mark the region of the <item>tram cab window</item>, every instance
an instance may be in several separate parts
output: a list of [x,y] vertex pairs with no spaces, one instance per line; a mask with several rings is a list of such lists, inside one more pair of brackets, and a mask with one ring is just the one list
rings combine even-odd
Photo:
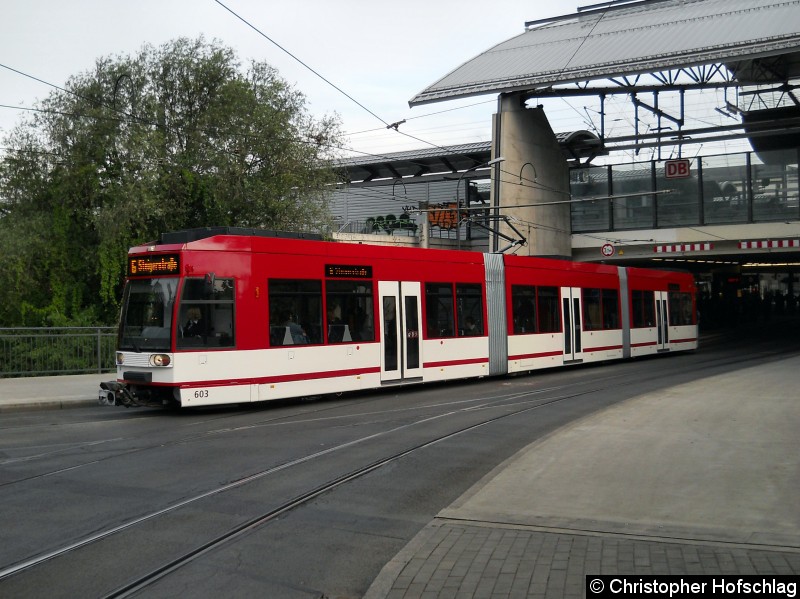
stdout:
[[326,281],[326,337],[328,343],[344,343],[362,341],[374,341],[373,289],[371,281],[342,281]]
[[191,348],[228,348],[233,346],[235,341],[234,328],[235,281],[230,278],[186,278],[183,283],[178,322],[176,347],[184,349]]
[[655,326],[655,297],[653,291],[631,290],[631,315],[633,328],[647,328]]
[[322,286],[320,280],[271,279],[268,283],[270,346],[322,344]]
[[125,286],[118,342],[119,349],[141,351],[171,351],[172,314],[179,280],[175,278],[153,278],[155,279],[131,280]]
[[512,285],[512,315],[513,325],[512,329],[514,334],[548,333],[560,331],[559,302],[558,288],[552,287],[539,287],[520,285]]
[[595,330],[610,330],[620,328],[619,317],[619,310],[618,291],[615,289],[583,289],[583,305],[584,329],[588,331]]
[[692,294],[683,292],[671,292],[668,293],[669,313],[669,324],[672,326],[681,326],[694,324],[694,311],[692,305]]

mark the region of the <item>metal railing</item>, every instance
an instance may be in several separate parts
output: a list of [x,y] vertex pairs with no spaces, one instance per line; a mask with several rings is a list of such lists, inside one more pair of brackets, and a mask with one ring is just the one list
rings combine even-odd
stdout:
[[378,219],[373,218],[369,218],[365,220],[352,220],[345,223],[340,226],[337,232],[342,233],[372,234],[381,235],[392,235],[415,236],[417,229],[417,225],[409,220],[398,221],[393,219],[385,222],[384,217],[378,217]]
[[113,371],[115,367],[115,352],[117,333],[116,327],[44,327],[40,328],[0,328],[0,377],[12,377],[103,372]]
[[[398,221],[386,223],[387,222],[371,218],[366,220],[353,220],[342,224],[336,232],[341,233],[370,234],[381,236],[391,235],[396,236],[414,237],[419,234],[419,226],[412,222]],[[457,239],[456,227],[444,228],[437,226],[432,226],[428,233],[430,238],[447,239]],[[474,239],[479,238],[484,239],[488,237],[487,233],[477,227],[468,228],[467,224],[462,224],[460,234],[462,239]]]

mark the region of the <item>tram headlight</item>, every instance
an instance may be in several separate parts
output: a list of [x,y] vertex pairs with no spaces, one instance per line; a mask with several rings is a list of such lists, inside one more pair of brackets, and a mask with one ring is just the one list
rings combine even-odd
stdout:
[[167,366],[171,363],[171,359],[169,355],[165,354],[154,354],[150,356],[150,365],[156,367],[163,367]]

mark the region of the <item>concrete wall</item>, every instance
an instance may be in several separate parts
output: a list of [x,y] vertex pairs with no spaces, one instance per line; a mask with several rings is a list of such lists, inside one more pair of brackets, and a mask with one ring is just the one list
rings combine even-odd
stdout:
[[[499,197],[499,214],[511,217],[514,226],[527,240],[527,245],[514,252],[520,255],[571,257],[571,250],[569,168],[542,108],[526,108],[518,95],[501,95],[499,111],[494,117],[494,157],[502,157],[506,160],[493,170],[493,177],[499,175],[499,182],[493,186],[492,206],[496,206]],[[511,237],[519,237],[507,224],[500,222],[499,231]],[[502,249],[509,243],[500,237],[493,248]]]

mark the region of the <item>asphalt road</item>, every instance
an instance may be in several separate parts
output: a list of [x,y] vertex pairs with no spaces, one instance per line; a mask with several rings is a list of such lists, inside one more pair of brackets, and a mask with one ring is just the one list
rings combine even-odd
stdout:
[[489,471],[528,444],[577,419],[631,397],[771,359],[796,348],[795,336],[787,332],[782,340],[758,327],[748,335],[709,339],[697,353],[537,373],[532,375],[394,390],[243,409],[209,409],[185,412],[103,407],[4,414],[0,424],[0,595],[10,597],[191,596],[195,597],[360,598],[383,567],[423,527]]

